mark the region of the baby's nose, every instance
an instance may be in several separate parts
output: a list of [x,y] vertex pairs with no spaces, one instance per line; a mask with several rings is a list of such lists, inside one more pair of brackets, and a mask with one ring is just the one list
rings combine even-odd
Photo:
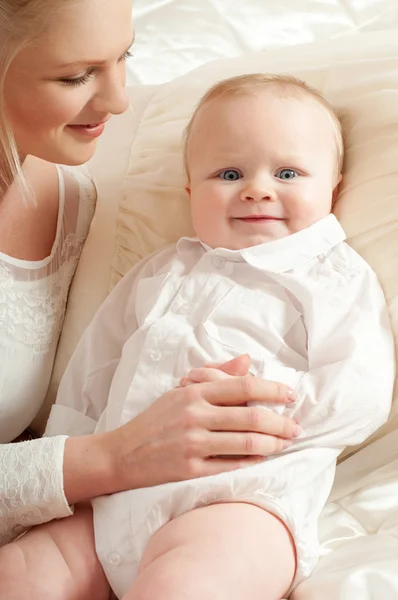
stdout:
[[242,190],[241,199],[243,201],[253,201],[257,202],[269,200],[273,200],[275,196],[274,191],[271,184],[269,184],[258,182],[251,182]]

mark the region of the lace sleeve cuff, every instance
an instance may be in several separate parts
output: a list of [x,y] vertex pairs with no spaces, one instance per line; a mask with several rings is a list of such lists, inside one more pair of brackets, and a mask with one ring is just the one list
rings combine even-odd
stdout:
[[28,528],[58,518],[69,517],[73,513],[65,497],[63,487],[63,467],[64,447],[67,436],[57,436],[13,444],[0,445],[0,547],[15,538]]

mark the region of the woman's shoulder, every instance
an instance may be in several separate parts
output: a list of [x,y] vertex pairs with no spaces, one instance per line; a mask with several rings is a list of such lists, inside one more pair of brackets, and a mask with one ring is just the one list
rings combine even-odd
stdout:
[[44,258],[53,244],[57,221],[59,197],[57,172],[55,166],[36,159],[27,159],[23,166],[23,171],[31,193],[31,197],[26,198],[21,191],[20,187],[14,182],[2,198],[0,205],[0,249],[3,259],[10,257],[18,260],[37,261]]
[[[16,184],[12,185],[0,203],[0,260],[21,267],[38,268],[51,261],[56,254],[63,255],[66,240],[76,246],[81,245],[87,235],[94,211],[96,199],[96,192],[94,184],[86,168],[58,166],[35,157],[28,157],[23,166],[25,176],[33,197],[25,198]],[[58,265],[61,257],[57,256]]]
[[75,166],[58,165],[30,155],[24,164],[27,179],[33,193],[33,203],[38,213],[52,213],[56,212],[59,217],[59,211],[65,211],[71,203],[80,210],[86,210],[92,213],[94,209],[97,195],[95,185],[87,167],[83,165]]

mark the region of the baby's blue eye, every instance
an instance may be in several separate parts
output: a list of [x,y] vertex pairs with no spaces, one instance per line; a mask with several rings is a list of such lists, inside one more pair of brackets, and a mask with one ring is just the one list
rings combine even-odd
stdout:
[[290,180],[295,178],[299,175],[298,174],[295,170],[291,169],[281,169],[281,170],[277,172],[276,176],[281,179],[284,180]]
[[240,173],[237,170],[233,169],[230,169],[223,171],[220,173],[220,177],[225,180],[228,181],[235,181],[241,178],[242,177]]

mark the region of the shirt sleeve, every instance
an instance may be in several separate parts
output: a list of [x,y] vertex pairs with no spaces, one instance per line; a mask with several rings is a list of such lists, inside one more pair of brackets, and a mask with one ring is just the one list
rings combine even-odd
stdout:
[[40,524],[59,518],[70,516],[72,511],[68,504],[63,491],[63,459],[66,436],[58,436],[53,438],[38,439],[20,443],[0,445],[0,546],[10,542],[28,528]]
[[135,311],[135,298],[137,285],[141,279],[152,276],[159,263],[159,257],[152,255],[139,263],[129,271],[115,287],[101,306],[83,335],[70,361],[60,384],[56,402],[51,411],[45,432],[46,436],[60,435],[83,435],[93,433],[100,418],[107,404],[111,383],[121,356],[124,344],[138,327]]
[[296,419],[303,426],[303,434],[297,441],[296,448],[316,445],[338,448],[361,443],[387,420],[391,405],[395,373],[395,360],[394,345],[386,302],[380,284],[371,269],[366,265],[356,275],[348,277],[339,287],[339,293],[313,294],[307,305],[305,318],[308,337],[308,372],[297,371],[282,365],[270,364],[264,368],[263,377],[286,383],[294,387],[300,397],[295,406],[283,413]]

